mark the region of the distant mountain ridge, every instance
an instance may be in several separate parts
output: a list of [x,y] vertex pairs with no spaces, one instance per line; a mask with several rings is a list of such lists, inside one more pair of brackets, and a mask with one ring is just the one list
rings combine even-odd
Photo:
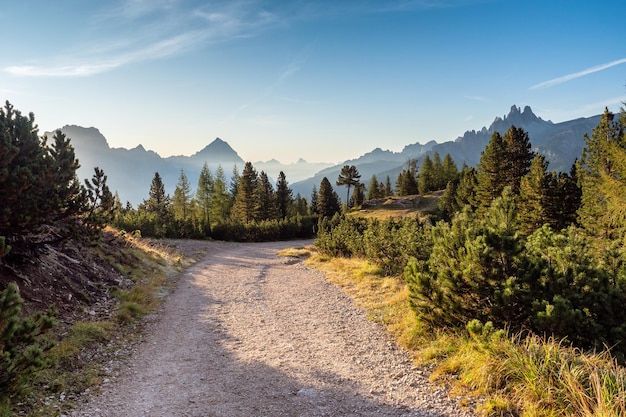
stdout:
[[[78,171],[79,178],[88,178],[92,176],[94,167],[99,167],[103,169],[108,178],[108,184],[112,190],[117,192],[123,204],[128,201],[135,206],[148,197],[150,185],[155,173],[159,172],[168,194],[172,196],[182,169],[185,173],[194,190],[200,173],[205,161],[214,175],[220,165],[229,181],[235,166],[241,171],[245,162],[227,142],[219,138],[215,139],[201,150],[190,156],[172,156],[164,158],[155,152],[146,149],[141,145],[131,149],[110,147],[107,140],[96,127],[87,128],[74,125],[67,125],[59,129],[71,140],[81,167]],[[329,163],[309,163],[301,158],[296,164],[282,164],[275,160],[253,163],[258,171],[264,170],[271,178],[276,178],[281,170],[285,172],[289,182],[305,179],[321,169],[333,165]],[[45,134],[51,137],[52,131]]]
[[[512,125],[523,128],[528,134],[534,150],[542,153],[550,164],[548,169],[560,172],[569,172],[575,160],[579,158],[585,145],[584,134],[591,135],[593,128],[599,123],[601,115],[557,123],[546,121],[535,115],[529,106],[525,106],[523,110],[513,104],[508,114],[501,117],[496,117],[489,127],[484,127],[478,131],[474,130],[468,131],[454,140],[441,143],[431,141],[425,144],[416,143],[405,146],[401,152],[383,151],[379,148],[362,156],[328,168],[307,179],[292,185],[293,190],[309,196],[313,186],[318,186],[325,176],[334,184],[343,165],[355,165],[361,175],[361,182],[368,186],[372,175],[376,175],[378,181],[384,183],[388,175],[393,184],[409,159],[416,159],[419,165],[424,157],[438,152],[441,158],[449,153],[460,169],[464,163],[470,166],[476,166],[485,147],[489,142],[494,132],[505,133]],[[307,195],[305,190],[309,190]]]
[[[575,160],[579,158],[585,145],[584,138],[585,134],[591,135],[593,129],[600,121],[600,115],[557,123],[546,121],[535,115],[528,105],[522,109],[514,105],[504,117],[496,117],[489,127],[468,131],[454,140],[441,143],[430,141],[424,144],[417,143],[406,145],[401,152],[393,152],[379,147],[357,158],[348,160],[336,165],[328,163],[309,163],[302,159],[292,164],[282,164],[276,160],[252,162],[256,169],[265,171],[271,178],[276,178],[280,170],[284,171],[294,193],[299,193],[304,197],[310,197],[313,186],[319,187],[322,178],[326,177],[334,184],[343,165],[355,165],[361,174],[361,181],[367,185],[373,174],[382,183],[389,175],[392,185],[408,160],[415,159],[420,163],[424,157],[438,152],[442,158],[449,153],[460,169],[463,163],[473,167],[479,162],[481,154],[494,132],[505,133],[512,124],[527,131],[533,148],[545,155],[550,164],[549,169],[557,171],[569,171]],[[246,163],[226,141],[217,138],[202,149],[190,156],[173,156],[164,158],[140,145],[132,149],[111,148],[106,139],[97,129],[68,125],[60,129],[70,138],[80,162],[79,177],[84,178],[92,177],[94,166],[102,168],[107,175],[110,188],[118,193],[123,204],[128,201],[136,205],[148,197],[149,187],[155,172],[160,172],[168,194],[172,195],[182,169],[188,177],[191,187],[195,187],[202,166],[206,162],[213,174],[220,164],[229,180],[234,166],[241,170]]]

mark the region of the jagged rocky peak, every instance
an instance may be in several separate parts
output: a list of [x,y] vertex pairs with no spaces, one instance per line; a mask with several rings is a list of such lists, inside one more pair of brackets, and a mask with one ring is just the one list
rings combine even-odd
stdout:
[[513,125],[520,127],[529,125],[535,123],[549,123],[551,122],[546,122],[542,119],[534,114],[530,106],[526,106],[522,109],[514,104],[508,114],[501,117],[496,117],[489,130],[491,131],[499,129],[504,125],[508,126]]
[[238,161],[242,159],[238,155],[229,144],[218,137],[209,144],[192,156],[195,157],[212,157],[213,159],[218,158],[223,158],[223,161]]

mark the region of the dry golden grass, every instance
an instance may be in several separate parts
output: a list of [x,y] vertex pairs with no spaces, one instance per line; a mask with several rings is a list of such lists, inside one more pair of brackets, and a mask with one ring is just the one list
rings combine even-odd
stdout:
[[313,249],[309,258],[306,262],[307,265],[325,272],[328,280],[341,288],[354,299],[356,305],[366,310],[370,319],[384,324],[389,332],[394,335],[400,344],[406,347],[410,347],[414,344],[415,336],[418,332],[418,323],[415,314],[408,304],[408,290],[402,280],[398,277],[383,277],[378,267],[362,259],[350,258],[329,258],[321,255]]
[[411,196],[391,196],[383,200],[377,200],[376,205],[350,211],[348,215],[356,216],[366,218],[373,218],[383,220],[391,217],[400,218],[417,215],[421,219],[425,218],[436,211],[438,202],[443,192],[439,191],[423,196],[419,195]]
[[479,416],[565,417],[611,417],[626,416],[626,370],[608,354],[585,353],[554,340],[530,336],[508,335],[500,330],[481,336],[470,335],[467,331],[452,332],[444,329],[426,329],[421,327],[416,316],[408,304],[408,289],[400,277],[382,277],[377,267],[361,259],[333,258],[321,255],[312,249],[307,264],[326,273],[327,279],[341,288],[354,299],[356,304],[367,311],[372,320],[383,323],[399,342],[413,353],[417,363],[435,365],[430,379],[443,381],[452,387],[452,394],[465,396],[467,405],[476,403],[475,411]]

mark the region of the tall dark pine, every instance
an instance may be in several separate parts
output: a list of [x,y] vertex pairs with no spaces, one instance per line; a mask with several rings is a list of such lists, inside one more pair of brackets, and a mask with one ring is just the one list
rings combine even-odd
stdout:
[[162,221],[167,218],[169,213],[170,197],[165,192],[164,184],[162,178],[158,172],[155,172],[154,176],[151,182],[149,193],[149,198],[142,203],[147,212],[155,214]]
[[289,208],[291,207],[293,200],[293,193],[289,186],[285,175],[283,171],[280,171],[277,182],[276,189],[276,200],[279,214],[280,218],[284,219],[288,217],[289,213]]
[[503,136],[507,165],[505,175],[507,178],[507,185],[512,187],[514,193],[518,194],[521,179],[529,172],[531,164],[536,154],[532,150],[528,133],[521,128],[511,126]]
[[215,181],[207,163],[205,162],[199,176],[196,191],[196,199],[200,215],[201,222],[208,236],[211,236],[211,218],[210,214],[212,195],[211,196],[213,190]]
[[320,184],[317,200],[317,212],[323,217],[331,217],[335,214],[340,212],[341,209],[338,196],[332,187],[328,179],[324,176]]
[[276,194],[271,183],[267,175],[264,171],[261,171],[258,178],[257,185],[254,196],[255,202],[255,208],[254,219],[258,221],[269,220],[273,220],[277,218],[277,209]]
[[341,170],[335,185],[341,186],[344,185],[347,187],[347,192],[346,196],[345,207],[346,211],[348,210],[350,191],[350,187],[358,185],[361,175],[357,169],[354,165],[348,166],[349,165],[344,165]]
[[[436,176],[435,169],[433,161],[427,154],[423,159],[418,178],[418,190],[421,195],[426,194],[432,191],[436,188]],[[441,167],[441,164],[438,165]]]
[[237,193],[234,197],[234,202],[230,216],[245,223],[249,223],[255,219],[255,210],[256,206],[255,195],[255,191],[257,187],[258,179],[258,174],[251,162],[246,162],[243,170],[238,182],[237,189]]
[[49,215],[49,205],[51,194],[51,161],[47,157],[45,148],[37,135],[37,129],[32,112],[28,117],[24,116],[7,101],[5,107],[0,110],[0,234],[10,239],[15,235],[31,232],[36,232]]
[[318,196],[319,196],[317,188],[314,184],[312,190],[311,195],[311,199],[310,208],[311,214],[319,214],[317,206]]

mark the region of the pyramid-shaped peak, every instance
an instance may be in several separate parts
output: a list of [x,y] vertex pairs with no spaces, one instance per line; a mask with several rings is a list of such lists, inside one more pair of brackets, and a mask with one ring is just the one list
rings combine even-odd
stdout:
[[220,162],[222,161],[227,162],[243,162],[243,161],[232,147],[225,141],[218,137],[209,144],[192,156],[197,158],[199,157],[209,161]]

